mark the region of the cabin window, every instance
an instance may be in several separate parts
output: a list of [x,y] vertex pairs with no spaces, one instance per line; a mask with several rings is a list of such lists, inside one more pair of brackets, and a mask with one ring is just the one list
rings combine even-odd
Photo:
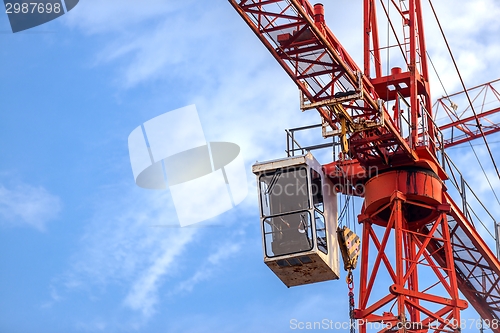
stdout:
[[272,257],[297,253],[312,250],[313,246],[312,231],[310,214],[307,210],[302,212],[288,214],[267,218],[264,221],[264,232],[266,257]]

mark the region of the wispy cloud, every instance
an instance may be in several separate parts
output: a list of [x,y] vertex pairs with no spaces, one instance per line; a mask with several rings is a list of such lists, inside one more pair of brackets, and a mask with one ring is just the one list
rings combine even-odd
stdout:
[[168,273],[177,257],[186,250],[187,244],[191,242],[195,233],[193,229],[181,229],[178,234],[171,238],[163,244],[163,250],[161,255],[157,257],[147,270],[134,283],[124,302],[124,304],[134,310],[140,311],[146,318],[154,314],[154,307],[158,301],[158,289],[163,279]]
[[43,309],[51,308],[55,303],[62,301],[63,298],[60,296],[56,288],[52,285],[51,285],[49,289],[50,291],[50,296],[51,300],[48,301],[43,303],[41,306],[42,310]]
[[[106,189],[102,195],[96,199],[98,203],[94,213],[86,228],[77,250],[72,257],[72,265],[64,276],[57,278],[57,290],[51,290],[52,300],[45,305],[50,308],[54,302],[71,302],[78,294],[91,302],[104,301],[113,308],[113,315],[91,316],[87,320],[76,323],[78,330],[90,331],[143,329],[165,306],[165,300],[176,301],[172,296],[192,291],[197,285],[208,282],[219,274],[225,263],[239,253],[245,240],[245,232],[241,230],[227,229],[222,226],[211,228],[196,227],[180,228],[177,221],[174,208],[168,191],[148,191],[126,185],[116,185],[114,189]],[[231,213],[226,213],[225,220],[234,222]],[[187,266],[191,261],[204,263],[196,266]],[[119,290],[118,294],[110,295],[109,290]],[[207,254],[206,249],[215,249]],[[213,238],[206,235],[217,236]]]
[[[286,128],[320,122],[316,112],[298,113],[298,89],[279,67],[265,48],[245,25],[228,2],[220,0],[212,2],[183,2],[165,1],[155,10],[128,10],[117,19],[112,5],[90,0],[71,20],[71,24],[83,31],[94,28],[100,36],[96,58],[96,66],[113,66],[115,73],[114,81],[119,90],[128,92],[145,85],[155,84],[155,90],[165,89],[165,99],[162,104],[172,103],[180,106],[195,103],[198,108],[207,140],[225,140],[237,143],[243,148],[245,158],[253,160],[282,148],[285,140],[269,142],[268,138],[281,132]],[[145,23],[133,29],[129,29],[128,21]],[[112,17],[109,22],[94,17],[96,11],[105,18]],[[262,116],[266,110],[272,110],[272,116]],[[143,2],[152,6],[154,0]]]
[[111,32],[130,33],[132,27],[137,28],[138,24],[151,22],[156,23],[158,18],[162,18],[166,15],[177,12],[181,8],[187,5],[191,5],[194,1],[190,0],[183,1],[155,0],[145,0],[141,1],[129,0],[109,0],[104,2],[97,0],[89,0],[80,2],[76,10],[71,11],[65,18],[67,23],[71,26],[79,28],[83,32],[87,34],[109,33]]
[[117,81],[120,86],[130,88],[144,82],[172,76],[190,78],[189,72],[194,69],[191,63],[197,63],[206,56],[218,45],[210,42],[220,35],[221,25],[217,24],[220,13],[217,6],[189,1],[166,1],[148,0],[140,2],[130,1],[113,1],[106,2],[90,0],[79,6],[79,10],[65,22],[85,33],[95,33],[106,37],[104,45],[96,58],[98,64],[111,62],[120,63],[120,77]]
[[60,198],[50,193],[44,188],[40,186],[37,187],[21,183],[9,188],[4,185],[0,184],[0,216],[2,220],[0,223],[12,226],[26,226],[33,227],[41,231],[45,229],[48,222],[56,218],[61,210],[62,204]]
[[[497,78],[491,74],[491,69],[500,66],[500,61],[497,55],[500,48],[500,40],[496,37],[500,27],[500,23],[496,18],[500,13],[500,4],[495,0],[464,1],[458,7],[454,1],[434,1],[433,3],[466,85],[470,87]],[[432,13],[426,4],[425,20],[426,38],[427,47],[433,62],[448,93],[452,93],[463,90],[445,44]],[[432,92],[435,98],[439,98],[444,93],[439,82],[435,76],[434,70],[430,68],[432,79]]]
[[69,301],[80,292],[84,291],[85,297],[92,301],[110,297],[107,290],[118,288],[121,292],[108,300],[114,302],[115,311],[122,312],[129,309],[134,315],[127,322],[118,324],[117,318],[93,318],[94,324],[77,324],[78,328],[83,330],[98,331],[105,327],[114,326],[142,327],[156,311],[159,301],[159,290],[168,280],[179,273],[180,265],[179,256],[187,253],[187,246],[193,242],[200,229],[194,228],[179,228],[174,208],[168,191],[147,191],[134,187],[132,176],[129,185],[117,185],[106,188],[96,200],[93,216],[87,225],[75,252],[72,256],[72,265],[63,276],[56,278],[57,290],[52,290],[50,294],[58,295],[48,305],[60,301]]
[[[228,3],[221,0],[212,3],[204,2],[193,5],[189,2],[175,5],[175,15],[163,10],[163,5],[158,9],[160,18],[132,31],[126,28],[115,31],[102,22],[98,33],[104,37],[96,58],[96,66],[114,66],[115,76],[113,80],[121,91],[131,92],[145,85],[155,84],[155,90],[165,89],[165,99],[160,102],[165,105],[171,103],[181,106],[193,103],[197,105],[207,140],[233,141],[242,148],[244,158],[249,161],[275,158],[283,154],[284,140],[283,129],[321,122],[317,112],[300,113],[298,109],[299,97],[297,88]],[[92,18],[83,18],[92,15],[94,11],[82,11],[81,23],[76,23],[78,17],[72,19],[77,27],[85,30]],[[95,11],[113,16],[112,7],[94,1],[92,5]],[[138,10],[136,20],[150,20],[149,15]],[[317,134],[318,141],[323,141],[319,130]],[[121,18],[120,22],[126,22],[126,18]],[[126,17],[133,15],[127,11]],[[280,140],[271,140],[278,136]]]
[[171,296],[181,292],[191,292],[197,284],[210,279],[215,273],[218,268],[228,259],[234,256],[239,252],[241,248],[241,244],[232,242],[218,246],[217,245],[218,250],[211,254],[196,272],[189,278],[181,282],[170,294]]
[[103,285],[113,282],[131,281],[138,278],[138,273],[146,269],[164,255],[165,251],[169,250],[169,244],[178,235],[180,228],[156,228],[155,225],[178,226],[176,215],[168,191],[147,191],[137,188],[130,188],[135,186],[131,175],[130,187],[117,185],[112,189],[106,190],[100,196],[96,204],[95,211],[81,239],[78,252],[74,255],[72,269],[67,282],[73,286],[78,286],[80,279],[90,278],[93,283]]

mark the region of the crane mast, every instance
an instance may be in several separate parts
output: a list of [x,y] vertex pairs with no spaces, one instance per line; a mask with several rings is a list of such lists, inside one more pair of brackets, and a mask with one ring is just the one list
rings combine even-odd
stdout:
[[[374,0],[363,0],[364,28],[364,62],[362,71],[325,23],[323,4],[312,5],[306,0],[228,0],[300,89],[302,110],[316,109],[322,118],[324,137],[338,136],[342,147],[341,157],[323,166],[324,172],[336,186],[334,191],[365,198],[358,221],[363,227],[361,245],[358,304],[353,313],[354,318],[359,320],[361,333],[370,329],[370,323],[385,323],[395,331],[407,332],[448,331],[459,332],[461,327],[460,311],[472,305],[484,319],[500,324],[500,263],[474,227],[448,193],[445,184],[448,176],[443,163],[446,144],[441,129],[460,126],[460,118],[439,127],[435,122],[432,110],[421,0],[379,2]],[[379,38],[380,23],[384,19],[393,36],[383,43]],[[500,325],[490,327],[500,333]],[[477,133],[466,138],[470,140],[477,137]],[[498,130],[495,126],[488,134]],[[459,289],[466,299],[461,299]]]
[[[409,141],[414,149],[419,143],[419,117],[424,116],[432,111],[431,102],[427,61],[421,5],[419,0],[413,1],[391,1],[386,5],[382,2],[382,7],[392,31],[393,40],[387,40],[387,45],[382,45],[378,35],[377,0],[363,1],[364,19],[364,75],[370,79],[378,96],[385,101],[396,101],[394,108],[396,113],[393,119],[399,118],[398,113],[402,106],[398,102],[398,98],[406,98],[409,102],[410,116],[408,120],[410,125]],[[383,59],[382,54],[385,50],[390,51],[394,50],[399,59]],[[402,67],[393,66],[389,73],[383,74],[383,66],[389,68],[390,62],[398,64]],[[432,141],[434,133],[432,127],[432,121],[425,125]],[[395,18],[390,18],[390,13],[395,13]],[[399,20],[400,24],[392,23]]]

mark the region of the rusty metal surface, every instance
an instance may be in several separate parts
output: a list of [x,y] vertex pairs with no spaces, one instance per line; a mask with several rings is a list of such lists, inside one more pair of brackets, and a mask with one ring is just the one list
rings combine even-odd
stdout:
[[[266,259],[265,263],[278,277],[287,287],[299,286],[302,285],[331,280],[339,279],[339,275],[332,270],[327,263],[327,259],[325,255],[317,252],[308,252],[297,255],[289,256],[278,259]],[[313,262],[295,266],[281,267],[277,264],[278,260],[285,260],[288,258],[300,258],[305,256],[309,257]]]

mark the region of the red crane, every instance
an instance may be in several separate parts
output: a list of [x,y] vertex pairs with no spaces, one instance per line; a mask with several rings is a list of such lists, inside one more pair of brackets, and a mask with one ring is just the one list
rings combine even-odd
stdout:
[[[444,144],[445,148],[455,146],[475,139],[480,138],[484,135],[494,134],[500,131],[500,126],[497,119],[490,119],[491,116],[497,118],[500,108],[500,92],[497,90],[500,83],[499,79],[466,89],[473,103],[478,104],[479,108],[479,112],[474,115],[469,104],[464,101],[464,91],[440,98],[435,104],[434,113],[435,120],[440,118],[444,112],[444,119],[447,121],[439,127],[444,136]],[[458,100],[462,101],[468,107],[458,110]],[[477,120],[481,121],[481,131],[477,125]],[[487,104],[488,108],[484,108]]]
[[[478,130],[481,121],[500,110],[494,109],[463,118],[449,111],[451,122],[438,126],[434,119],[431,100],[421,0],[378,2],[374,0],[363,0],[364,24],[364,62],[362,71],[325,23],[323,4],[312,5],[306,0],[228,0],[301,90],[301,109],[316,109],[322,117],[324,136],[339,136],[342,149],[340,158],[322,167],[341,193],[363,197],[364,201],[358,221],[363,226],[361,246],[359,297],[353,316],[361,322],[360,331],[365,333],[370,323],[383,322],[404,332],[450,331],[459,332],[461,324],[460,311],[472,305],[496,333],[500,331],[500,263],[461,208],[453,201],[444,183],[449,177],[445,168],[444,148],[499,131],[500,127],[494,123]],[[392,32],[392,38],[384,44],[379,38],[379,24],[383,16]],[[391,63],[397,65],[384,74],[388,60],[382,57],[382,52],[392,51]],[[379,289],[377,276],[385,276],[385,284]],[[445,139],[443,132],[452,129],[455,133]],[[441,105],[450,110],[446,103],[440,100]],[[466,299],[461,299],[459,289]]]

